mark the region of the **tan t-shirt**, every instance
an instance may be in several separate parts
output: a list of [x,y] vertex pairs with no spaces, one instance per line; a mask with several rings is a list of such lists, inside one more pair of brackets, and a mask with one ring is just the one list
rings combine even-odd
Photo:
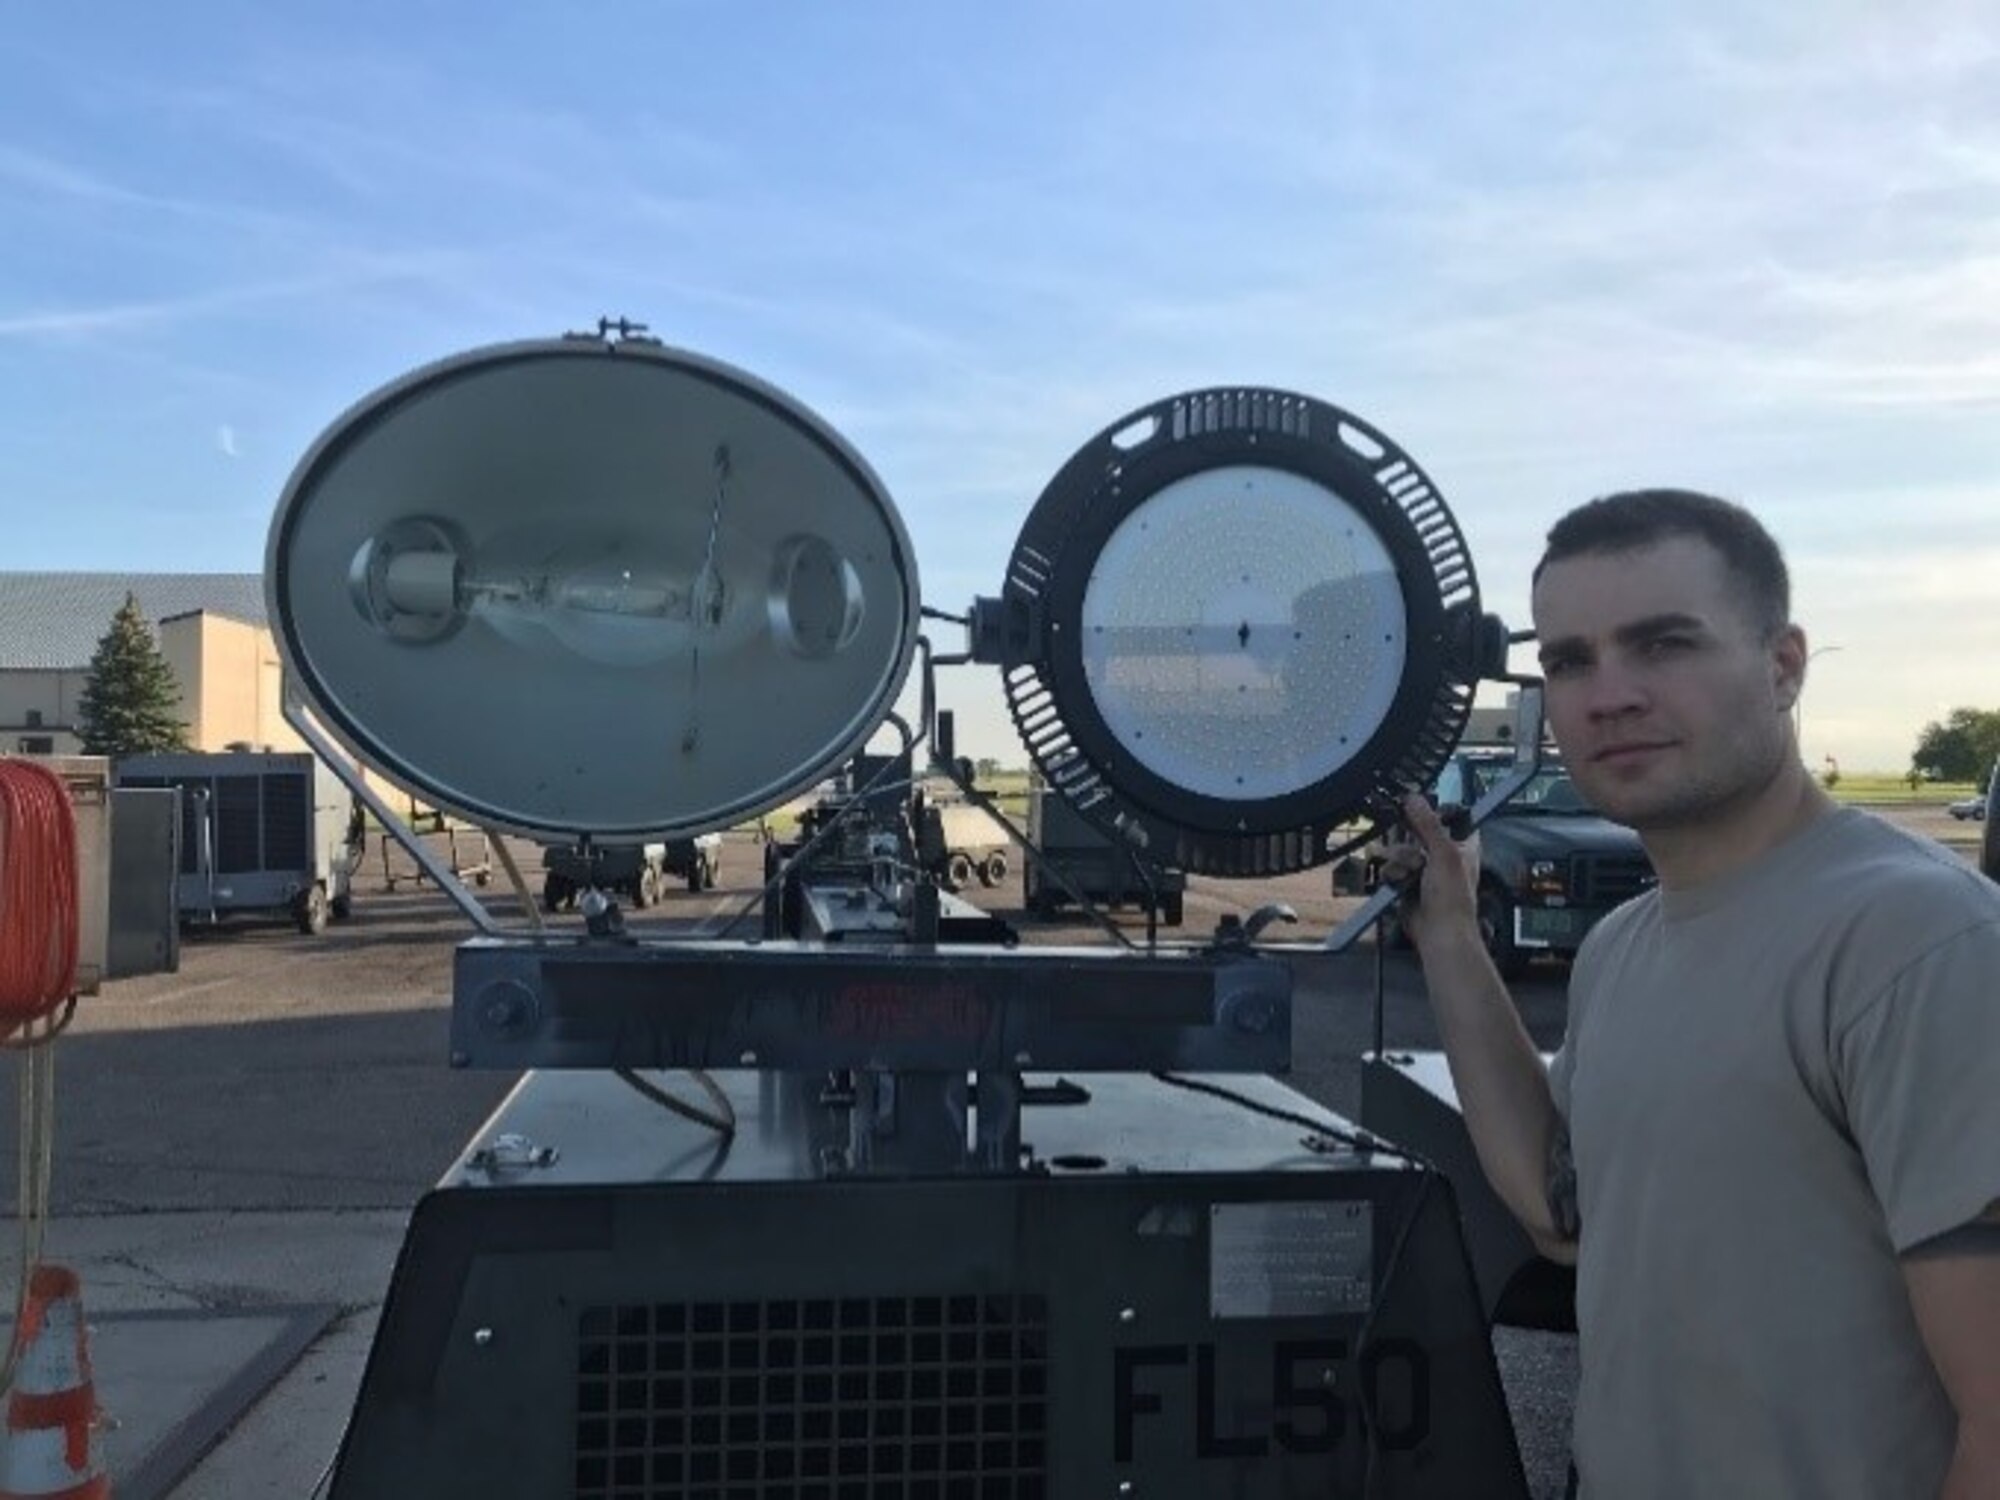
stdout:
[[1852,808],[1825,815],[1751,866],[1695,890],[1648,892],[1594,928],[1573,970],[1567,1037],[1550,1070],[1557,1104],[1570,1124],[1581,1222],[1577,1296],[1582,1377],[1574,1423],[1576,1460],[1588,1500],[1753,1496],[1760,1500],[1935,1500],[1955,1437],[1955,1414],[1923,1348],[1896,1255],[1975,1218],[2000,1195],[2000,889],[1946,850]]

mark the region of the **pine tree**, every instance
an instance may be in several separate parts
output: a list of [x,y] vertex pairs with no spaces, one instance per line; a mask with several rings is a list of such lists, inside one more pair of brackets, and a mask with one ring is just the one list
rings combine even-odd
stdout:
[[171,667],[160,650],[134,596],[129,593],[93,654],[79,708],[79,730],[86,754],[117,756],[188,749],[185,723],[177,715],[182,693]]

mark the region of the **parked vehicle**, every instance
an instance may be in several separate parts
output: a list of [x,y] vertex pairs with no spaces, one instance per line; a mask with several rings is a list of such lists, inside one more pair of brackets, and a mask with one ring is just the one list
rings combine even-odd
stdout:
[[1983,820],[1987,814],[1987,795],[1983,794],[1949,803],[1946,810],[1955,820]]
[[634,910],[651,907],[662,898],[668,879],[682,879],[691,892],[714,888],[719,874],[721,834],[711,833],[688,839],[592,848],[587,859],[575,846],[559,845],[543,847],[543,907],[551,912],[572,907],[583,891],[592,887],[625,897]]
[[[1656,875],[1635,831],[1603,817],[1590,807],[1560,762],[1546,759],[1534,777],[1480,826],[1481,874],[1477,900],[1481,930],[1488,951],[1504,977],[1517,977],[1536,953],[1572,958],[1590,929],[1613,908],[1655,884]],[[1513,750],[1466,747],[1452,755],[1432,788],[1438,803],[1470,807],[1515,765]],[[1378,883],[1383,851],[1374,847],[1363,853],[1361,878],[1336,873],[1337,888],[1345,880],[1369,891]],[[1392,911],[1385,921],[1385,938],[1399,946],[1408,942]]]
[[684,880],[689,891],[696,892],[715,888],[719,876],[722,839],[720,833],[707,833],[693,838],[667,841],[661,865],[664,875]]
[[248,751],[188,752],[128,756],[117,762],[116,778],[120,788],[175,788],[180,794],[181,831],[176,899],[182,925],[216,925],[233,912],[278,913],[291,917],[303,934],[319,934],[332,919],[346,919],[351,909],[351,881],[360,857],[351,795],[333,771],[311,754]]
[[653,906],[660,897],[664,875],[665,843],[592,847],[587,854],[573,845],[544,845],[542,856],[544,879],[542,898],[544,908],[551,912],[573,907],[581,893],[591,888],[625,896],[635,910]]
[[947,891],[958,892],[977,884],[990,888],[1004,884],[1010,871],[1008,834],[983,808],[969,802],[939,799],[926,790],[913,801],[914,835],[919,863],[934,874]]
[[1037,775],[1030,783],[1028,836],[1043,858],[1024,862],[1024,906],[1033,915],[1050,918],[1072,897],[1042,866],[1052,862],[1092,902],[1109,910],[1128,903],[1145,910],[1156,906],[1163,925],[1180,926],[1184,915],[1185,871],[1139,862],[1129,850],[1118,847]]

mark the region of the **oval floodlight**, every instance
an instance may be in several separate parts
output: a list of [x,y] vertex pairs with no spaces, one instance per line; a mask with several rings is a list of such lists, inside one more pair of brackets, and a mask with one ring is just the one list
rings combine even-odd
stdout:
[[623,842],[717,830],[773,808],[824,778],[860,748],[892,708],[913,661],[919,617],[918,573],[902,521],[877,476],[833,429],[785,394],[729,366],[642,340],[576,337],[481,348],[417,371],[365,398],[321,436],[289,479],[270,532],[265,583],[281,656],[314,716],[355,754],[427,801],[477,823],[538,838]]
[[1325,859],[1333,830],[1360,817],[1379,817],[1399,789],[1428,785],[1461,735],[1490,643],[1468,550],[1448,509],[1423,471],[1391,441],[1346,412],[1303,396],[1260,388],[1183,393],[1132,413],[1088,442],[1050,482],[1022,527],[1002,598],[1029,643],[1003,674],[1011,713],[1043,777],[1111,837],[1149,861],[1209,875],[1263,876],[1303,869]]

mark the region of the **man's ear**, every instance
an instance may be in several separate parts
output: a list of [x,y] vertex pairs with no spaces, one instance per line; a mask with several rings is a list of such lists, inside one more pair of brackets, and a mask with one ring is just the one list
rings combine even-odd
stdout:
[[1782,712],[1790,712],[1803,688],[1809,652],[1804,632],[1796,625],[1788,624],[1779,630],[1771,642],[1770,655],[1776,703]]

